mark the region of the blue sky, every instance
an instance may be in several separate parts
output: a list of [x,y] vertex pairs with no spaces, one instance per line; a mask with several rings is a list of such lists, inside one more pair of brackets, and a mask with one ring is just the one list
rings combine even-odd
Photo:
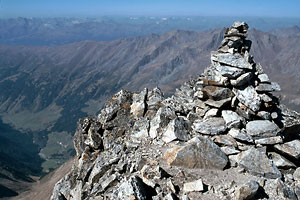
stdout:
[[186,15],[209,16],[260,16],[283,17],[300,17],[300,0],[250,0],[246,1],[240,0],[105,0],[107,1],[101,0],[0,0],[0,17],[93,17],[105,15],[145,15],[149,16],[154,15]]

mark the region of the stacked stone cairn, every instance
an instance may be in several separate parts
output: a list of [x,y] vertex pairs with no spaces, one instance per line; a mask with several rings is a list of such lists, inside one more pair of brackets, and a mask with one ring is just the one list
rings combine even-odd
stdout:
[[235,22],[225,33],[224,39],[217,51],[211,53],[211,65],[199,76],[183,84],[172,97],[164,98],[160,88],[146,89],[138,93],[120,91],[110,99],[97,117],[80,119],[74,138],[74,144],[77,154],[71,171],[55,185],[51,199],[120,199],[124,200],[141,199],[164,199],[168,200],[209,199],[300,199],[300,115],[280,104],[279,99],[270,92],[280,91],[279,84],[270,81],[268,76],[250,54],[251,42],[247,38],[248,25],[243,22]]

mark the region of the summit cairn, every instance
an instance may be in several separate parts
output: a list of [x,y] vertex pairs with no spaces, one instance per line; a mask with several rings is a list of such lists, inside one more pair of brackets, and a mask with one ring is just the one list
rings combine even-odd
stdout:
[[251,41],[247,40],[248,25],[244,22],[236,22],[225,32],[224,39],[217,51],[211,53],[211,65],[200,75],[183,84],[172,97],[164,98],[159,88],[134,93],[122,90],[113,96],[105,105],[98,116],[80,119],[74,138],[74,144],[77,154],[71,171],[55,185],[51,199],[118,199],[122,200],[141,199],[236,199],[240,200],[253,199],[300,199],[300,184],[299,180],[300,162],[300,114],[281,105],[278,98],[271,93],[281,90],[278,84],[270,81],[268,76],[250,54]]

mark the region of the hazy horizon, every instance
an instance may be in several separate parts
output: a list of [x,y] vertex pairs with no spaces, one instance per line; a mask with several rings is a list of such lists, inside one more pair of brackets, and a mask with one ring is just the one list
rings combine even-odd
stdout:
[[283,0],[265,0],[263,1],[255,0],[244,2],[233,0],[226,0],[228,1],[218,0],[213,1],[205,0],[191,0],[187,1],[181,0],[146,0],[142,1],[138,0],[116,0],[112,1],[96,0],[89,0],[88,2],[83,0],[66,0],[62,1],[58,0],[47,0],[43,1],[37,0],[0,0],[0,18],[35,17],[76,17],[80,18],[89,17],[112,16],[204,16],[221,17],[219,16],[236,17],[260,17],[283,18],[300,18],[300,14],[299,10],[300,6],[300,1],[294,0],[285,1]]

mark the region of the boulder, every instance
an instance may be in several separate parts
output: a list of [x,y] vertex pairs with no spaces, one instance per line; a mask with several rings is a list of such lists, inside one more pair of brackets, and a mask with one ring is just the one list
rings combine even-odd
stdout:
[[237,97],[238,100],[243,104],[255,112],[259,110],[261,105],[261,101],[259,96],[253,87],[251,85],[243,89],[240,89],[234,88],[233,91]]
[[280,128],[274,123],[270,121],[266,120],[255,120],[247,123],[246,127],[246,131],[248,135],[252,137],[254,139],[258,139],[272,137],[277,136],[280,131]]
[[275,149],[281,153],[291,157],[295,159],[299,159],[300,157],[300,140],[295,140],[282,144],[278,144],[274,146]]
[[249,62],[249,60],[241,55],[242,54],[235,53],[237,54],[225,53],[212,52],[211,56],[211,60],[217,62],[221,63],[219,64],[229,65],[229,66],[238,68],[243,69],[250,69],[250,71],[253,67]]
[[230,78],[236,78],[243,74],[245,71],[245,70],[234,67],[227,66],[225,65],[221,65],[221,64],[217,62],[213,62],[213,66],[222,76]]
[[235,196],[237,200],[250,200],[254,199],[254,198],[257,193],[259,188],[259,184],[256,181],[252,180],[250,181],[238,188],[235,192]]
[[249,73],[245,73],[240,76],[236,79],[230,80],[230,84],[235,87],[244,85],[245,84],[249,82],[250,82],[250,81],[252,77],[252,72],[247,72]]
[[172,141],[178,139],[176,140],[186,141],[189,139],[188,128],[186,123],[182,117],[177,117],[169,122],[168,127],[167,125],[166,130],[163,134],[162,139],[165,143],[168,143]]
[[229,135],[236,139],[237,140],[249,143],[252,143],[253,141],[252,137],[248,135],[247,134],[245,130],[244,129],[240,130],[241,129],[232,128],[234,129],[230,129],[229,133],[228,131],[228,135]]
[[227,127],[227,128],[231,129],[229,128],[239,128],[241,124],[243,118],[238,115],[237,113],[230,110],[223,110],[222,112],[222,116],[224,120]]
[[176,146],[165,153],[164,157],[167,161],[169,165],[176,166],[191,168],[217,169],[224,169],[228,162],[228,159],[226,155],[214,142],[207,138],[200,136],[194,138],[189,141],[183,146]]
[[293,163],[282,156],[281,155],[274,152],[270,152],[269,154],[268,152],[269,158],[271,158],[276,167],[283,169],[288,169],[297,167]]
[[277,168],[268,158],[266,154],[264,149],[261,149],[251,148],[239,154],[239,162],[238,164],[250,173],[256,176],[262,176],[264,177],[273,179],[282,177],[280,172]]
[[232,91],[228,88],[221,87],[215,86],[205,86],[202,90],[205,96],[216,101],[229,98],[233,96],[233,95]]
[[207,135],[217,135],[222,133],[225,132],[226,128],[225,122],[223,118],[219,118],[215,117],[213,118],[209,118],[205,120],[197,120],[194,122],[192,127],[196,132]]

